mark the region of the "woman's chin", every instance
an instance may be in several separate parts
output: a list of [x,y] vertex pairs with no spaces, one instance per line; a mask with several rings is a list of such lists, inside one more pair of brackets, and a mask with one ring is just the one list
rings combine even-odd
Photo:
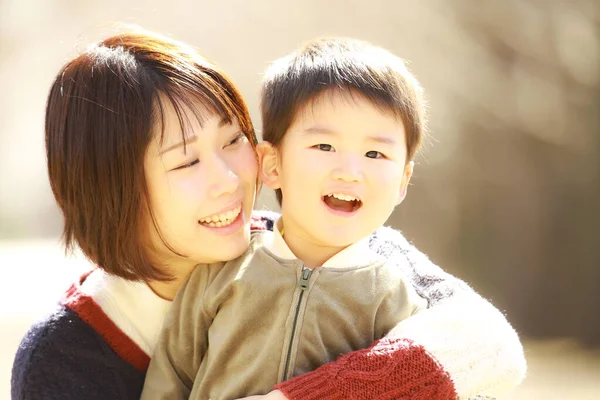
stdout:
[[210,258],[215,260],[215,262],[224,262],[232,260],[244,254],[249,247],[250,235],[249,229],[244,229],[244,230],[235,235],[230,236],[221,240],[213,246],[208,248],[212,253]]

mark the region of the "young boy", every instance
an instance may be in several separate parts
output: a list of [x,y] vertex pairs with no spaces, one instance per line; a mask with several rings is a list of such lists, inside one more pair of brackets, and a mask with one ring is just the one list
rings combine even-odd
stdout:
[[384,224],[396,206],[404,200],[413,169],[413,160],[424,134],[424,109],[420,86],[399,58],[382,49],[355,40],[329,39],[314,41],[287,57],[277,61],[267,71],[262,93],[263,143],[259,146],[260,176],[265,184],[275,190],[283,212],[273,232],[254,232],[248,252],[238,259],[224,264],[203,265],[196,268],[177,296],[148,371],[142,398],[234,399],[243,396],[268,393],[276,383],[312,370],[351,351],[364,348],[387,333],[401,321],[425,309],[427,305],[394,262],[375,253],[369,246],[370,235]]

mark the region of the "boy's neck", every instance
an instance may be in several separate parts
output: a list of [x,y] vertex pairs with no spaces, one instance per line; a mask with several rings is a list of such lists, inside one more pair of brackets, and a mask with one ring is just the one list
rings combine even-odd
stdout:
[[[318,245],[310,235],[302,233],[295,229],[294,225],[288,222],[287,225],[283,224],[283,218],[278,222],[285,227],[282,233],[282,236],[287,245],[297,258],[303,262],[306,267],[311,268],[319,267],[348,246],[342,247],[333,247]],[[275,228],[282,231],[282,225],[280,226]]]
[[284,237],[285,242],[297,258],[302,261],[307,268],[314,268],[322,266],[326,262],[341,251],[344,249],[342,248],[337,248],[337,249],[326,247],[321,247],[313,245],[311,246],[305,239],[298,237],[288,237]]

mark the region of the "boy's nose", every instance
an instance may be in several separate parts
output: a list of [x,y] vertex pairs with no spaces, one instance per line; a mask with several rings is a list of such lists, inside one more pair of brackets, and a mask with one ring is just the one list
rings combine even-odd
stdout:
[[342,180],[346,182],[360,182],[362,179],[362,172],[359,164],[356,160],[349,158],[345,158],[336,169],[334,169],[333,175],[334,179]]

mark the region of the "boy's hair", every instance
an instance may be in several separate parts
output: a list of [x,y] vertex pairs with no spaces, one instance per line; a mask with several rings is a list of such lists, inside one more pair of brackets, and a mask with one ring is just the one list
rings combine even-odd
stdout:
[[194,49],[182,43],[151,33],[138,30],[110,37],[94,45],[63,67],[53,82],[47,101],[45,131],[48,173],[52,190],[65,219],[63,237],[67,251],[77,244],[89,259],[109,273],[131,280],[168,279],[168,275],[149,256],[148,229],[150,220],[168,249],[178,254],[163,238],[151,208],[144,168],[144,158],[149,144],[159,131],[161,143],[165,132],[165,101],[173,106],[178,117],[184,139],[189,118],[198,118],[202,125],[207,113],[216,113],[228,122],[237,121],[252,144],[256,146],[256,138],[246,105],[240,93],[229,77]]
[[[364,97],[383,110],[390,112],[402,121],[406,131],[407,162],[411,161],[419,148],[425,132],[425,105],[419,83],[407,69],[403,60],[384,49],[359,40],[340,38],[325,38],[311,41],[293,53],[274,62],[266,71],[262,86],[261,101],[262,122],[263,126],[262,137],[276,147],[280,146],[285,135],[301,108],[326,90],[337,89],[346,91],[351,95],[357,94]],[[280,190],[276,190],[277,200],[281,206],[282,195]]]

